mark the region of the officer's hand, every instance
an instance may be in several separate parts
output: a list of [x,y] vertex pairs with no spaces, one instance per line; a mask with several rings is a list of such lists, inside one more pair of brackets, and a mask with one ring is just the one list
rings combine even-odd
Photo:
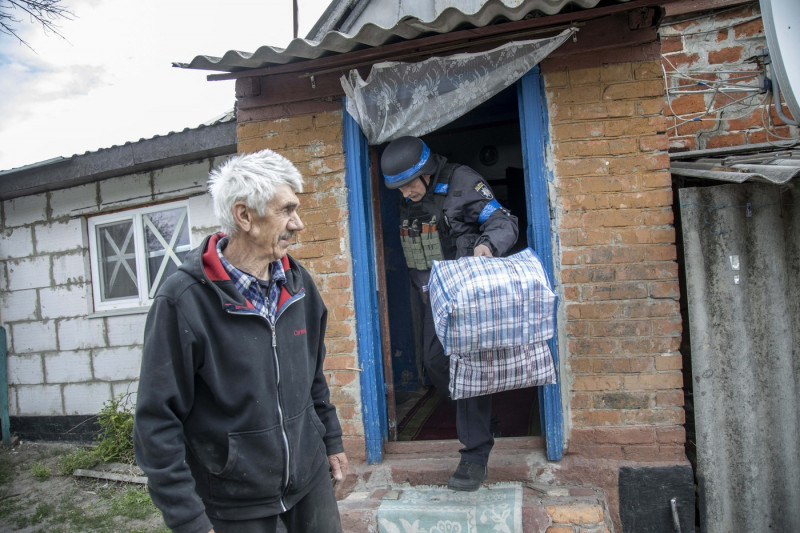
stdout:
[[474,248],[474,256],[479,257],[494,257],[489,247],[485,245],[481,244]]

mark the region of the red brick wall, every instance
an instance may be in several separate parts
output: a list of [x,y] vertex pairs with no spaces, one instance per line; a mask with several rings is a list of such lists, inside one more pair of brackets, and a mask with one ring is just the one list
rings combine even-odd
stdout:
[[680,346],[681,323],[671,187],[661,66],[657,61],[609,64],[591,68],[571,68],[563,63],[544,72],[550,116],[554,182],[551,192],[558,243],[563,336],[559,348],[567,370],[561,382],[568,398],[569,454],[635,461],[682,461],[685,437]]
[[328,321],[326,338],[327,354],[325,370],[331,390],[332,401],[337,407],[345,438],[346,449],[351,459],[364,459],[365,452],[356,346],[353,293],[351,283],[351,263],[347,222],[348,211],[342,148],[342,111],[336,111],[298,116],[286,119],[240,122],[238,126],[238,152],[252,152],[267,148],[277,151],[292,161],[304,177],[304,192],[298,195],[301,203],[299,214],[306,228],[299,235],[299,243],[290,250],[290,254],[297,259],[312,273],[328,309]]
[[[668,74],[666,85],[668,130],[670,151],[698,150],[767,142],[798,136],[798,128],[785,125],[777,116],[768,93],[748,93],[735,86],[727,92],[712,91],[723,82],[739,86],[760,87],[759,75],[764,73],[763,65],[756,59],[767,46],[758,3],[754,2],[712,13],[686,13],[666,19],[660,27],[664,68]],[[783,114],[790,116],[788,109],[784,105]],[[741,98],[741,103],[732,104]]]
[[[559,336],[567,450],[554,475],[559,479],[604,488],[617,527],[619,498],[616,488],[619,466],[634,464],[686,464],[684,420],[678,269],[669,160],[670,138],[667,131],[675,119],[665,111],[665,87],[659,53],[640,55],[629,46],[616,57],[613,50],[556,58],[541,65],[549,114],[552,183],[550,189],[560,301]],[[280,119],[256,106],[239,113],[239,151],[273,148],[288,156],[306,177],[307,191],[301,197],[301,215],[307,227],[293,253],[314,273],[330,311],[326,370],[347,437],[349,455],[363,459],[364,449],[352,298],[349,242],[346,222],[347,210],[342,149],[341,111],[324,111]]]
[[[563,334],[560,349],[566,371],[563,377],[569,454],[637,461],[683,461],[684,423],[680,346],[681,324],[672,201],[662,75],[659,61],[615,63],[593,68],[570,68],[568,61],[558,61],[558,68],[543,68],[551,123],[551,140],[554,180],[551,194],[555,217]],[[307,227],[292,253],[314,273],[330,311],[326,372],[341,416],[351,455],[364,456],[364,432],[361,418],[347,223],[329,224],[346,220],[347,210],[340,110],[276,119],[252,114],[239,123],[239,152],[270,148],[289,156],[306,178],[306,192],[301,195],[301,215]]]

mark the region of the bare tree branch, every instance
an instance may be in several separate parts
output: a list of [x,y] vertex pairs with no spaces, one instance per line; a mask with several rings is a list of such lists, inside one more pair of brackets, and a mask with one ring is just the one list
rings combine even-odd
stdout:
[[60,19],[73,20],[74,14],[66,8],[60,5],[62,0],[0,0],[0,32],[14,37],[22,44],[33,50],[31,46],[17,34],[17,26],[23,23],[23,18],[27,15],[30,23],[40,24],[45,33],[51,33],[59,37],[65,38],[59,31],[56,21]]

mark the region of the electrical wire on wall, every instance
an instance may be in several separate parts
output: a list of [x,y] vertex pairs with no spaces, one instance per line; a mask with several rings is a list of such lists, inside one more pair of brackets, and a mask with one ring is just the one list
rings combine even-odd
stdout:
[[[768,100],[763,81],[764,75],[763,67],[755,71],[717,70],[702,70],[682,72],[673,64],[667,56],[662,55],[662,68],[668,107],[677,120],[672,127],[677,135],[679,127],[692,122],[704,121],[717,122],[723,119],[721,113],[730,108],[741,110],[741,114],[736,116],[726,116],[723,120],[733,120],[751,116],[754,107],[763,105]],[[675,98],[692,94],[711,95],[704,109],[687,113],[677,113],[672,105]],[[711,79],[722,75],[728,75],[727,79]],[[746,94],[740,98],[732,95]],[[670,72],[664,64],[672,68]],[[720,99],[723,103],[719,104]]]
[[[710,130],[718,130],[720,121],[730,121],[751,117],[756,108],[760,110],[760,122],[767,137],[766,142],[789,140],[800,141],[796,136],[787,136],[779,133],[778,128],[781,124],[776,124],[770,111],[774,102],[773,92],[767,89],[770,84],[763,64],[755,58],[759,66],[758,70],[748,71],[733,71],[725,70],[680,72],[667,56],[662,55],[662,67],[667,105],[676,120],[671,127],[678,136],[680,127],[693,122],[711,122]],[[688,94],[696,94],[711,95],[704,109],[685,113],[677,113],[673,106],[674,99]],[[727,79],[710,80],[712,76],[729,75]],[[666,65],[673,69],[668,72]],[[728,109],[728,114],[722,115]]]
[[[791,146],[800,144],[800,139],[795,136],[782,136],[777,133],[777,126],[773,121],[772,113],[769,112],[774,99],[773,93],[769,92],[767,95],[767,103],[761,108],[761,122],[768,137],[768,143],[771,137],[777,140],[794,140],[795,142]],[[782,144],[781,146],[785,147],[788,145]]]
[[[741,64],[718,69],[708,66],[695,69],[686,68],[680,69],[668,54],[662,54],[661,61],[667,105],[676,121],[670,127],[678,136],[681,126],[699,122],[708,122],[708,131],[722,131],[721,122],[742,119],[752,119],[756,125],[756,113],[760,108],[760,123],[769,142],[784,140],[800,141],[796,136],[789,137],[779,132],[778,127],[785,124],[776,124],[770,111],[774,98],[774,93],[763,53],[759,53],[759,42],[751,50],[752,56]],[[761,13],[733,21],[727,20],[727,24],[692,32],[682,32],[671,30],[672,26],[698,20],[713,20],[707,14],[662,23],[661,31],[667,30],[666,36],[684,39],[698,36],[702,40],[711,40],[703,36],[735,30],[750,22],[761,19]],[[703,95],[705,105],[692,110],[682,109],[678,113],[672,103],[683,96],[695,94]],[[757,7],[758,2],[742,6],[738,6],[715,13],[713,16],[728,15],[733,11]],[[687,46],[687,52],[692,50]]]

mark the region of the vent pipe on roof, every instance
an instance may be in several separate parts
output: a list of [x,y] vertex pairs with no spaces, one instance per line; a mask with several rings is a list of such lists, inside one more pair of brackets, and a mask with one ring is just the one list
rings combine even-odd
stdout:
[[298,39],[298,0],[293,0],[293,39]]

